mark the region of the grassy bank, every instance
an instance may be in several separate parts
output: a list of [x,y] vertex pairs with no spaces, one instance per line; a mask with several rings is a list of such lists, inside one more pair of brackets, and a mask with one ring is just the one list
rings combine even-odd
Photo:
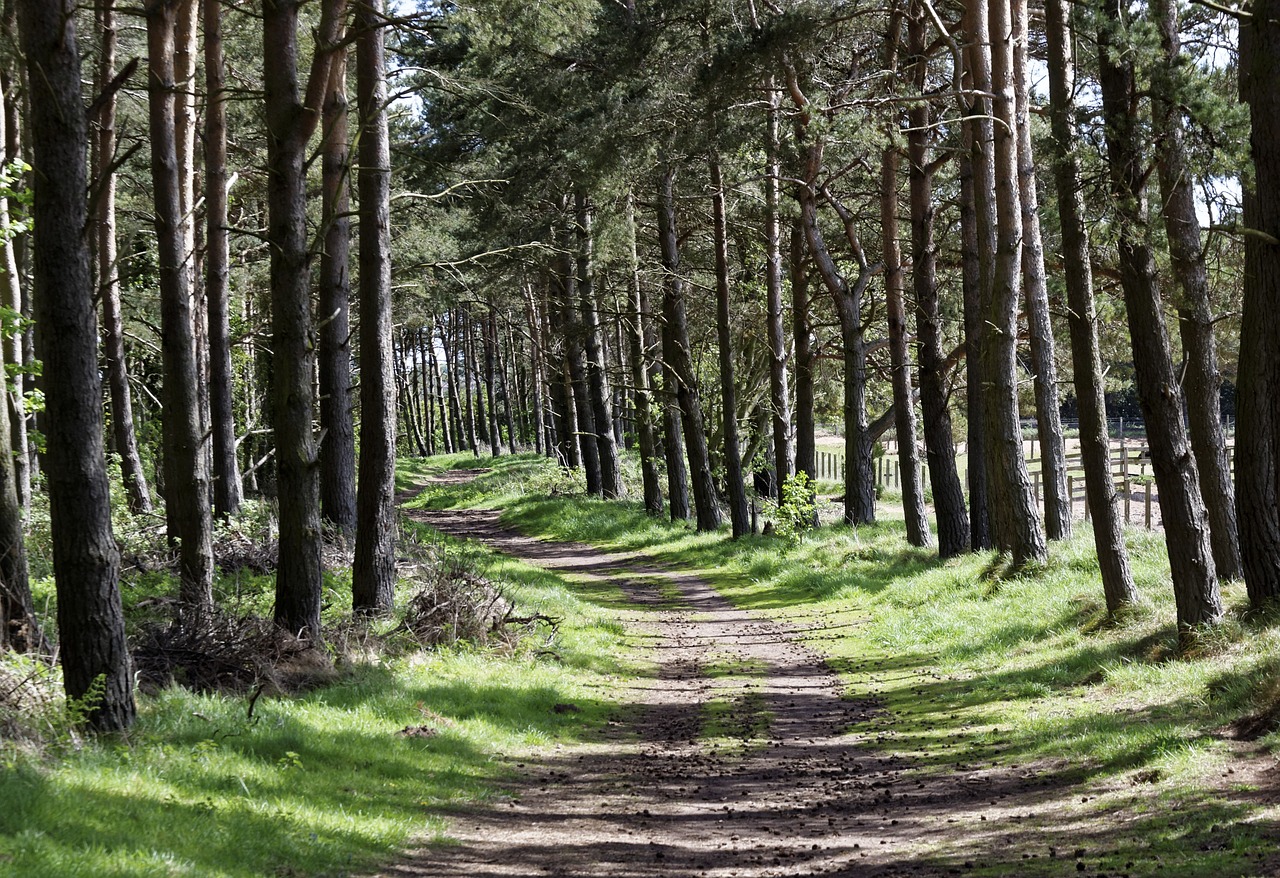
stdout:
[[[1061,874],[1065,864],[1049,858],[1043,836],[1079,824],[1078,836],[1101,860],[1086,866],[1126,874],[1227,875],[1270,874],[1277,818],[1269,755],[1280,743],[1269,718],[1280,698],[1280,632],[1274,615],[1250,615],[1241,583],[1224,585],[1230,619],[1186,654],[1178,654],[1172,595],[1162,538],[1137,530],[1127,534],[1144,606],[1116,622],[1106,619],[1090,532],[1078,521],[1074,540],[1053,547],[1048,565],[1008,577],[996,556],[981,553],[941,563],[931,551],[909,548],[892,508],[882,504],[886,522],[857,529],[826,527],[795,541],[763,536],[730,541],[725,534],[699,535],[687,525],[646,517],[637,504],[532,495],[526,491],[558,477],[527,461],[501,461],[468,496],[426,498],[438,504],[485,502],[505,505],[504,520],[534,535],[648,552],[655,560],[701,572],[735,603],[796,624],[848,682],[850,695],[876,697],[884,710],[870,726],[851,730],[878,750],[911,759],[923,775],[959,772],[987,784],[993,771],[1040,789],[1048,813],[1019,815],[1009,838],[1028,846],[1027,874]],[[993,786],[993,804],[1011,791]]]
[[[373,638],[396,648],[376,649],[348,625],[336,673],[328,684],[294,697],[198,695],[176,686],[140,699],[139,723],[127,740],[85,741],[75,733],[61,704],[46,705],[41,745],[0,743],[0,875],[27,878],[179,876],[335,876],[362,873],[412,844],[438,836],[450,806],[499,794],[518,756],[590,736],[616,708],[608,693],[617,675],[629,673],[619,657],[620,627],[608,596],[581,596],[553,575],[454,541],[441,540],[444,562],[483,573],[520,607],[561,619],[555,636],[510,651],[459,646],[428,651],[398,643],[393,621],[377,626]],[[220,600],[240,606],[269,605],[270,576],[222,580]],[[124,583],[130,615],[141,615],[164,583],[146,576]],[[326,600],[345,601],[339,576]],[[408,523],[411,538],[433,540],[426,530]],[[328,606],[326,621],[341,623],[341,606]]]

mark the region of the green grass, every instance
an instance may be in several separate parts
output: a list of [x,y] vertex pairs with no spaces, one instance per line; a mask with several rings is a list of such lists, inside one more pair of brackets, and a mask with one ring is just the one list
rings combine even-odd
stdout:
[[[882,504],[883,523],[857,529],[826,527],[796,542],[760,536],[731,541],[725,532],[697,535],[688,524],[646,517],[638,504],[523,494],[521,486],[535,479],[514,459],[491,472],[487,497],[505,506],[504,520],[531,534],[647,553],[659,563],[700,572],[734,603],[812,629],[810,644],[829,656],[853,695],[874,697],[883,710],[868,728],[854,730],[880,751],[910,757],[924,774],[962,771],[983,765],[1031,767],[1062,804],[1062,820],[1086,820],[1102,811],[1126,816],[1104,840],[1135,862],[1131,874],[1147,874],[1163,863],[1171,874],[1256,874],[1250,861],[1264,829],[1275,829],[1278,809],[1229,774],[1242,746],[1223,733],[1228,724],[1280,704],[1280,633],[1275,615],[1250,615],[1242,583],[1223,584],[1230,620],[1185,654],[1179,654],[1167,562],[1161,535],[1130,530],[1131,559],[1145,604],[1117,621],[1106,619],[1089,527],[1077,522],[1074,540],[1053,546],[1048,564],[1010,577],[992,554],[975,554],[942,563],[933,552],[908,547],[898,512]],[[1063,863],[1028,859],[1026,874],[1059,874]],[[1261,744],[1273,752],[1280,740],[1273,732]]]
[[[450,558],[485,571],[522,610],[544,613],[560,620],[553,639],[510,654],[471,647],[386,656],[361,655],[333,684],[293,698],[260,698],[248,718],[249,698],[193,694],[177,687],[140,700],[139,722],[127,740],[84,741],[50,708],[48,741],[41,753],[0,743],[0,875],[27,878],[179,876],[338,876],[369,870],[410,845],[440,837],[451,806],[499,795],[514,770],[511,757],[529,758],[557,743],[591,738],[620,707],[613,694],[620,676],[634,673],[620,639],[619,596],[604,588],[581,590],[542,570],[494,555],[481,547],[446,540],[410,523],[410,538],[441,541]],[[250,577],[220,583],[225,601],[235,588],[245,610],[262,604],[269,577]],[[134,610],[173,585],[149,574],[126,582],[126,601]],[[341,600],[342,582],[334,581],[332,601]],[[413,737],[400,734],[404,729],[423,729]]]

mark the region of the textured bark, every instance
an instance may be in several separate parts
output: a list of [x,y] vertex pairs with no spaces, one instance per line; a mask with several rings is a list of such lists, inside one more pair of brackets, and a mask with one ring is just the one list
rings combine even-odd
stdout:
[[393,328],[392,313],[390,201],[390,140],[387,115],[387,92],[383,21],[385,0],[366,0],[356,7],[354,26],[356,31],[357,105],[360,120],[358,165],[359,219],[360,395],[361,414],[357,518],[353,576],[353,607],[357,612],[384,613],[391,609],[394,594],[397,532],[395,497],[396,430],[391,340]]
[[318,274],[318,356],[320,425],[323,435],[319,450],[321,512],[323,518],[348,535],[356,530],[356,448],[352,397],[349,254],[351,233],[349,213],[350,161],[348,141],[347,59],[345,50],[335,53],[322,113],[321,195],[322,199],[323,241]]
[[532,403],[533,412],[535,448],[538,454],[545,454],[549,457],[553,456],[552,449],[555,442],[549,434],[547,419],[546,398],[547,381],[546,376],[544,339],[542,331],[542,321],[534,298],[532,285],[526,285],[525,292],[526,314],[530,330],[530,381],[532,385],[528,395]]
[[22,0],[17,4],[18,22],[31,85],[31,133],[34,167],[56,172],[34,174],[34,230],[42,245],[33,254],[36,312],[40,325],[46,409],[43,423],[48,441],[44,464],[49,497],[61,662],[67,696],[73,700],[95,695],[86,705],[88,723],[102,731],[125,731],[136,717],[118,581],[119,558],[111,527],[109,492],[102,439],[101,387],[98,369],[96,324],[87,240],[86,167],[87,135],[74,23],[74,4],[68,0]]
[[1155,0],[1149,8],[1161,34],[1163,57],[1155,67],[1152,78],[1152,112],[1156,138],[1156,158],[1163,217],[1173,274],[1180,293],[1177,303],[1179,330],[1185,360],[1183,386],[1190,439],[1200,477],[1203,497],[1208,513],[1211,545],[1218,575],[1225,579],[1238,579],[1243,575],[1233,488],[1221,415],[1219,374],[1207,269],[1204,260],[1191,173],[1188,166],[1179,99],[1180,68],[1190,62],[1181,55],[1177,5],[1175,0]]
[[1034,379],[1038,435],[1040,440],[1044,491],[1044,523],[1047,536],[1052,540],[1069,539],[1071,532],[1071,506],[1067,491],[1067,468],[1060,409],[1054,339],[1051,323],[1040,223],[1035,161],[1030,129],[1027,59],[1027,0],[1009,0],[1013,29],[1013,82],[1017,128],[1017,156],[1019,191],[1022,215],[1022,270]]
[[[702,407],[691,355],[685,306],[685,281],[681,274],[674,186],[676,173],[674,165],[667,165],[659,180],[658,217],[659,239],[665,273],[663,305],[663,359],[674,385],[672,389],[678,402],[689,465],[689,478],[692,486],[698,531],[713,531],[721,525],[721,515],[710,465]],[[675,515],[675,491],[671,490],[672,508]]]
[[611,393],[608,380],[606,355],[596,300],[596,287],[594,279],[592,225],[592,207],[585,193],[580,188],[575,195],[578,292],[591,405],[596,433],[597,453],[600,461],[602,494],[607,500],[625,497],[625,488],[622,481],[619,445],[613,428],[614,418]]
[[[26,458],[18,451],[23,447],[14,442],[13,425],[23,422],[22,375],[14,373],[14,388],[7,401],[0,401],[0,650],[7,648],[24,652],[48,652],[48,646],[35,613],[29,578],[24,526],[24,508],[29,501],[30,484],[22,485],[26,469],[17,465]],[[3,245],[3,266],[7,290],[5,301],[22,303],[22,292],[13,247],[8,198],[0,196],[0,228],[5,231]],[[0,345],[0,375],[6,375],[8,363],[21,363],[21,333],[15,332]],[[104,29],[103,45],[115,42],[111,5],[99,9],[99,22],[112,28],[110,36]],[[112,245],[110,268],[114,272],[114,190],[108,222]],[[114,58],[101,62],[98,75],[102,82],[110,82]],[[0,142],[4,141],[3,130],[7,114],[0,103]],[[114,100],[109,98],[113,110],[107,120],[112,140],[114,136]],[[99,207],[98,241],[104,236],[102,225],[103,210]],[[103,273],[103,287],[117,275]],[[99,167],[102,163],[101,145],[105,138],[99,133]],[[104,178],[105,186],[114,187],[114,178]],[[0,92],[0,102],[7,103],[10,97]],[[133,449],[136,461],[136,444]]]
[[[1024,456],[1018,407],[1016,343],[1021,272],[1021,250],[1023,237],[1016,129],[1016,104],[1011,41],[995,40],[992,46],[993,115],[998,123],[995,127],[995,197],[997,212],[997,245],[991,292],[983,310],[987,325],[979,355],[987,436],[985,459],[989,487],[992,534],[996,547],[1012,555],[1015,565],[1047,558],[1047,549]],[[990,0],[990,29],[993,34],[1011,33],[1009,0]]]
[[892,387],[899,461],[902,478],[902,498],[908,542],[915,546],[927,546],[932,543],[925,509],[922,480],[917,444],[909,355],[907,347],[903,268],[898,233],[898,176],[899,154],[896,146],[891,146],[882,153],[881,209],[882,213],[882,250],[885,266],[886,316],[890,350]]
[[262,7],[267,165],[268,230],[272,316],[273,420],[278,478],[279,550],[274,616],[277,624],[289,631],[319,638],[322,585],[318,460],[312,427],[315,405],[313,389],[314,357],[310,288],[311,259],[306,228],[306,182],[304,170],[307,141],[317,125],[345,5],[344,0],[324,0],[306,94],[299,87],[298,0],[265,0]]
[[764,236],[766,260],[766,334],[770,357],[770,408],[776,477],[773,484],[777,489],[795,472],[795,455],[791,437],[791,415],[787,368],[788,357],[784,329],[782,248],[780,224],[780,162],[779,117],[780,113],[779,94],[771,76],[766,82],[769,104],[767,116]]
[[990,514],[991,501],[986,448],[988,431],[983,402],[986,380],[982,373],[983,353],[987,343],[983,305],[992,287],[996,242],[995,182],[991,94],[990,37],[987,6],[984,0],[974,0],[965,4],[964,22],[967,47],[965,77],[974,95],[961,131],[968,145],[968,175],[964,174],[965,160],[961,161],[962,205],[962,250],[965,255],[964,310],[967,382],[966,395],[968,463],[971,545],[976,552],[994,546]]
[[552,304],[557,318],[556,329],[564,340],[565,362],[565,374],[567,385],[566,402],[571,406],[574,428],[568,433],[576,451],[575,462],[582,467],[588,493],[600,497],[603,490],[601,477],[594,410],[591,404],[586,367],[586,360],[581,341],[582,331],[580,313],[577,303],[577,279],[574,262],[567,249],[569,243],[566,239],[564,252],[556,259],[554,300]]
[[181,614],[188,623],[197,626],[212,609],[213,553],[209,471],[201,419],[199,388],[202,378],[196,353],[195,310],[184,230],[182,158],[178,150],[178,115],[174,61],[176,25],[182,5],[154,0],[147,5],[149,130],[151,149],[151,172],[158,251],[164,412],[164,457],[167,517],[179,552]]
[[415,362],[417,366],[420,385],[420,396],[423,408],[423,425],[427,456],[432,456],[437,453],[436,434],[435,400],[432,381],[432,371],[429,367],[429,347],[425,328],[420,326],[414,331],[415,345]]
[[491,455],[496,458],[502,454],[501,434],[498,419],[497,394],[498,369],[496,359],[496,344],[493,305],[491,301],[486,307],[481,329],[484,364],[484,379],[488,418],[488,433]]
[[469,319],[465,313],[459,310],[455,312],[455,356],[460,359],[463,390],[465,401],[465,420],[468,445],[474,456],[479,456],[479,445],[477,439],[476,411],[473,407],[472,393],[473,381],[472,362],[468,351]]
[[467,439],[463,425],[463,413],[456,380],[457,366],[456,349],[450,346],[450,327],[453,323],[452,311],[440,323],[441,347],[446,376],[449,416],[454,439],[454,452],[460,452],[467,449]]
[[[22,370],[11,377],[12,391],[10,398],[12,447],[15,455],[15,477],[17,482],[19,502],[25,511],[29,507],[31,497],[32,453],[28,437],[28,415],[25,402],[25,392],[35,381]],[[4,261],[4,302],[17,313],[30,316],[31,307],[25,257],[29,232],[14,230],[0,245],[0,254]],[[4,98],[0,113],[3,117],[3,134],[4,162],[9,163],[19,160],[23,155],[22,134],[23,129],[22,110],[23,97],[19,85],[21,79],[11,60],[0,63],[0,94]],[[17,365],[29,366],[32,355],[29,329],[23,332],[14,332],[4,342],[6,361]],[[11,3],[6,11],[5,27],[12,33],[16,33],[16,26],[12,20],[13,9]],[[102,103],[111,105],[114,111],[114,102],[109,99]],[[0,206],[8,210],[7,198]],[[99,13],[108,7],[104,0]],[[106,191],[99,197],[105,201]],[[108,40],[104,32],[103,43]]]
[[792,227],[789,256],[789,268],[792,296],[792,314],[795,367],[795,383],[796,447],[795,472],[804,472],[812,481],[816,476],[815,407],[814,373],[816,365],[816,356],[813,350],[813,333],[809,313],[809,279],[803,223],[798,219]]
[[441,376],[438,360],[436,355],[434,323],[427,331],[426,344],[428,363],[429,376],[434,388],[434,397],[438,401],[439,409],[438,421],[440,428],[443,449],[445,453],[452,454],[456,451],[452,429],[449,400]]
[[1244,222],[1254,233],[1246,236],[1243,308],[1237,392],[1236,498],[1245,581],[1252,606],[1263,607],[1280,597],[1280,465],[1276,462],[1280,447],[1280,415],[1274,400],[1280,397],[1280,125],[1280,1],[1259,0],[1251,6],[1252,16],[1240,23],[1240,94],[1249,106],[1252,122],[1250,142],[1254,168],[1254,192],[1245,191]]
[[634,200],[629,192],[626,204],[626,220],[629,237],[629,271],[631,304],[634,314],[628,323],[630,367],[643,488],[645,511],[651,515],[660,515],[664,509],[658,464],[659,453],[654,412],[654,401],[649,376],[650,354],[647,343],[646,322],[651,321],[647,296],[640,274],[635,231]]
[[[114,172],[103,177],[96,207],[95,241],[98,264],[98,285],[103,304],[103,348],[112,418],[112,434],[116,451],[121,460],[121,474],[130,511],[135,514],[151,512],[152,502],[137,443],[124,339],[116,228],[116,182]],[[116,26],[113,0],[106,0],[97,11],[101,42],[96,88],[105,96],[97,117],[97,150],[99,173],[104,173],[116,151],[116,95],[106,89],[115,75]],[[5,243],[5,272],[10,288],[8,302],[21,301],[17,264],[11,240]],[[15,382],[15,424],[23,423],[22,378],[19,374]],[[14,334],[15,347],[7,351],[8,362],[21,363],[21,335]],[[7,198],[0,201],[0,224],[8,225]]]
[[1107,608],[1110,614],[1139,601],[1125,544],[1110,463],[1110,445],[1107,431],[1104,374],[1096,323],[1089,240],[1085,228],[1074,102],[1075,87],[1068,0],[1046,0],[1046,21],[1053,168],[1062,240],[1063,273],[1068,297],[1069,319],[1082,460],[1095,545]]
[[[912,251],[912,281],[914,294],[924,438],[934,500],[940,556],[946,558],[965,553],[971,546],[970,522],[957,466],[951,419],[947,398],[940,301],[936,275],[937,250],[934,238],[934,208],[928,125],[929,113],[927,106],[921,105],[909,110],[908,146]],[[914,8],[908,31],[914,58],[913,76],[917,89],[924,83],[926,60],[920,50],[925,35],[920,9]]]
[[858,275],[851,285],[841,273],[828,250],[818,225],[816,195],[813,188],[817,170],[821,163],[821,147],[810,147],[806,175],[807,184],[800,189],[801,214],[808,245],[823,281],[834,302],[841,329],[844,374],[843,387],[845,441],[844,522],[851,525],[875,522],[875,499],[873,465],[873,438],[870,432],[866,404],[867,360],[861,313],[863,295],[875,271],[857,250]]
[[[733,539],[751,532],[737,421],[737,404],[731,327],[727,213],[725,204],[723,176],[718,155],[713,148],[709,161],[713,208],[713,232],[717,304],[717,330],[725,473]],[[776,242],[776,202],[772,222],[775,246]],[[775,422],[774,438],[776,454],[778,435]],[[772,310],[774,293],[770,290],[769,306]],[[770,315],[770,338],[772,343],[773,319]],[[784,428],[783,452],[787,445]],[[785,471],[786,464],[779,464],[780,471]],[[767,271],[774,271],[771,264]],[[777,286],[781,286],[779,276]]]
[[212,441],[215,514],[223,518],[234,515],[240,509],[242,494],[236,451],[236,428],[233,403],[233,370],[231,354],[230,316],[226,92],[221,32],[221,4],[215,0],[204,0],[204,46],[207,105],[205,112],[205,142],[206,236],[205,283],[209,333],[209,394]]
[[1122,32],[1120,0],[1107,0],[1098,29],[1099,67],[1112,195],[1115,205],[1120,273],[1127,313],[1139,398],[1143,411],[1168,549],[1180,632],[1221,621],[1223,611],[1196,466],[1183,425],[1183,403],[1163,316],[1154,253],[1147,242],[1144,183],[1145,161],[1139,146],[1137,102],[1132,60]]

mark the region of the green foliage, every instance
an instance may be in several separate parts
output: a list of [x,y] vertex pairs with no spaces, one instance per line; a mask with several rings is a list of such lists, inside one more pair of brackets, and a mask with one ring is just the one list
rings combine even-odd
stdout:
[[787,478],[781,486],[779,502],[765,500],[766,517],[772,518],[775,523],[775,533],[785,539],[796,540],[815,527],[817,522],[816,507],[816,488],[814,483],[805,472],[801,471]]

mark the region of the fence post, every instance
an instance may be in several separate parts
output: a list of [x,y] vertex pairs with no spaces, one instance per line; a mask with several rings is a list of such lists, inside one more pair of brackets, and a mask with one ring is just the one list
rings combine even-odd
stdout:
[[1131,524],[1131,501],[1132,487],[1127,472],[1123,476],[1124,496],[1124,505],[1125,525]]
[[1152,518],[1151,514],[1152,510],[1152,485],[1148,481],[1145,486],[1145,523],[1146,529],[1151,530],[1152,526]]
[[1068,495],[1068,503],[1071,517],[1074,517],[1074,509],[1075,493],[1074,488],[1075,480],[1074,476],[1069,474],[1067,477]]

